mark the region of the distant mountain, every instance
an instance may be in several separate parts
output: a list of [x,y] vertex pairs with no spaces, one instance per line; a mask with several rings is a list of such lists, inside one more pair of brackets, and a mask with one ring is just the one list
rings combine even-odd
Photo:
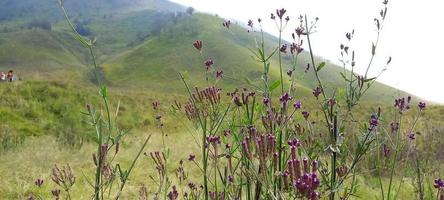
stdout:
[[[178,72],[189,72],[192,80],[197,83],[204,78],[203,60],[209,58],[215,60],[215,68],[225,70],[225,80],[221,83],[231,87],[238,85],[246,85],[247,79],[254,83],[259,83],[263,66],[251,58],[250,48],[254,48],[254,33],[248,33],[243,27],[233,24],[228,30],[222,26],[223,19],[212,15],[197,13],[191,15],[185,12],[186,7],[164,0],[65,0],[67,9],[79,32],[89,38],[98,37],[97,53],[103,77],[113,87],[138,90],[145,89],[164,91],[177,91],[183,89],[178,78]],[[68,80],[89,80],[90,74],[86,65],[90,64],[87,53],[71,37],[58,5],[58,0],[28,0],[24,1],[4,0],[0,2],[0,71],[12,66],[29,79],[61,80],[66,81],[66,74],[70,74]],[[308,58],[306,52],[299,61],[296,74],[305,77],[298,82],[300,96],[308,96],[315,85],[314,76],[310,73],[303,75]],[[371,99],[389,102],[398,94],[404,94],[391,87],[378,83],[370,92]],[[336,88],[342,84],[339,73],[343,69],[329,62],[321,74],[329,88]],[[205,54],[201,58],[199,53],[193,49],[192,44],[197,39],[204,41]],[[271,63],[271,80],[277,80],[279,74],[276,59],[274,57]],[[277,39],[267,34],[266,39],[269,46],[277,46]],[[287,69],[288,63],[283,68]]]

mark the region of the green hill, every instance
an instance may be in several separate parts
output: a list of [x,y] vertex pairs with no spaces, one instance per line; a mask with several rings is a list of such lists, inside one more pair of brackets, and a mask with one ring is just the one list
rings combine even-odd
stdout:
[[[255,33],[248,33],[245,28],[234,24],[228,30],[221,25],[223,19],[216,16],[198,13],[192,15],[184,13],[184,7],[164,0],[141,1],[137,0],[87,1],[67,1],[69,12],[78,28],[82,27],[86,37],[97,37],[98,41],[96,50],[102,75],[113,91],[128,104],[127,115],[122,119],[128,128],[136,128],[149,122],[148,106],[153,97],[165,99],[185,94],[184,88],[178,76],[179,71],[187,74],[191,84],[203,83],[205,75],[204,60],[211,58],[215,61],[214,68],[224,70],[224,79],[219,83],[230,89],[247,86],[247,78],[254,84],[259,84],[262,70],[262,65],[253,59],[249,48],[254,48]],[[5,124],[10,124],[6,130],[3,126],[1,132],[7,131],[29,135],[39,135],[47,133],[58,134],[57,130],[48,127],[61,127],[68,121],[78,121],[71,127],[81,127],[81,115],[79,111],[90,97],[94,103],[94,97],[82,95],[83,90],[93,93],[89,55],[72,37],[55,0],[41,0],[15,1],[8,0],[0,2],[0,72],[12,68],[24,81],[12,87],[8,85],[1,85],[0,92],[2,96],[0,113]],[[406,94],[377,82],[365,99],[389,105],[395,97]],[[329,62],[321,74],[328,88],[333,89],[343,84],[339,73],[343,69]],[[317,85],[313,73],[309,73],[297,81],[298,87],[297,96],[312,101],[311,89]],[[278,79],[279,75],[276,57],[271,59],[271,82]],[[305,52],[300,60],[295,74],[302,75],[309,57]],[[191,44],[196,40],[203,40],[205,52],[201,57]],[[266,34],[266,41],[270,48],[277,45],[277,38]],[[33,21],[33,17],[49,22],[50,28],[39,22]],[[72,128],[73,132],[81,134],[82,128]],[[143,109],[136,102],[144,102]],[[317,62],[324,61],[317,57]],[[285,71],[288,64],[284,64]]]

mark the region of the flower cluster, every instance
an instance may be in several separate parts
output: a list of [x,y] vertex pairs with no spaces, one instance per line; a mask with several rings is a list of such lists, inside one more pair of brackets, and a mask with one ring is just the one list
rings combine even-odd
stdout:
[[408,110],[409,108],[410,110],[410,105],[409,105],[411,100],[411,96],[409,96],[406,98],[404,97],[396,99],[395,100],[394,106],[399,109],[399,112],[402,113]]
[[320,181],[317,174],[318,166],[318,161],[312,161],[310,166],[308,158],[304,157],[301,161],[297,153],[297,149],[300,145],[300,142],[297,140],[291,140],[287,143],[290,145],[291,155],[290,159],[287,163],[287,166],[285,170],[282,175],[283,180],[284,184],[287,189],[292,185],[296,190],[298,194],[309,199],[314,200],[319,199],[320,195],[316,190],[320,186]]

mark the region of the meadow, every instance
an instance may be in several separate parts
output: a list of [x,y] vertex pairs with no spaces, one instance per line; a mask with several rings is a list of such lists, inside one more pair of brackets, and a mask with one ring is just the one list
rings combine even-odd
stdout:
[[[64,1],[60,1],[58,10],[64,15],[53,14],[45,17],[56,20],[51,31],[35,29],[0,34],[1,62],[20,64],[19,73],[31,73],[22,81],[0,84],[0,175],[0,199],[274,199],[444,199],[444,181],[440,179],[443,144],[441,139],[444,108],[377,82],[378,75],[355,74],[356,67],[371,68],[378,49],[378,41],[370,41],[371,59],[367,66],[355,66],[355,49],[350,45],[355,31],[347,32],[339,49],[343,66],[337,66],[316,56],[311,46],[310,36],[316,32],[319,18],[303,15],[289,18],[284,8],[272,12],[270,19],[250,20],[243,26],[208,14],[195,13],[189,8],[179,14],[139,10],[129,1],[112,3],[119,13],[98,12],[89,22],[78,20],[86,13],[95,11],[79,8],[83,15],[69,14],[74,10],[67,10]],[[276,38],[264,32],[261,27],[263,20],[273,21],[281,34],[291,24],[293,41],[284,41],[281,35]],[[389,3],[384,1],[374,21],[376,39],[382,33]],[[9,27],[26,22],[26,15],[18,17],[15,23],[3,23]],[[168,1],[159,1],[157,9],[168,7]],[[89,27],[96,35],[83,35]],[[27,49],[27,51],[8,51],[4,49]],[[385,67],[390,65],[391,57],[387,56]],[[136,26],[142,22],[149,21],[148,26]],[[39,69],[40,64],[47,66],[46,71]],[[185,10],[175,4],[174,10]],[[19,59],[24,53],[29,60]],[[81,5],[69,4],[71,9]],[[139,33],[127,31],[136,28]]]

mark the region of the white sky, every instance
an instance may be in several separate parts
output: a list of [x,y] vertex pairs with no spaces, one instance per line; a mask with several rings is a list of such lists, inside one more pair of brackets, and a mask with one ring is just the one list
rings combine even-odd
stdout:
[[[444,19],[444,2],[439,0],[390,0],[386,21],[382,32],[375,62],[371,74],[376,74],[382,69],[388,57],[392,55],[392,63],[379,79],[379,81],[429,100],[444,104],[444,66],[441,55],[444,57],[444,28],[442,20]],[[357,66],[364,72],[369,59],[371,48],[371,43],[376,37],[373,18],[377,16],[382,5],[382,0],[268,0],[171,0],[187,6],[192,6],[199,11],[217,14],[221,17],[247,23],[248,19],[254,19],[263,18],[265,30],[275,35],[275,25],[269,18],[271,12],[275,12],[277,8],[286,8],[291,19],[287,31],[293,30],[298,24],[297,17],[301,14],[306,14],[310,17],[320,17],[318,31],[313,37],[313,50],[316,54],[334,62],[338,62],[339,54],[339,44],[345,40],[345,33],[355,28],[355,34],[353,46],[356,51]],[[290,33],[286,37],[290,42]]]

